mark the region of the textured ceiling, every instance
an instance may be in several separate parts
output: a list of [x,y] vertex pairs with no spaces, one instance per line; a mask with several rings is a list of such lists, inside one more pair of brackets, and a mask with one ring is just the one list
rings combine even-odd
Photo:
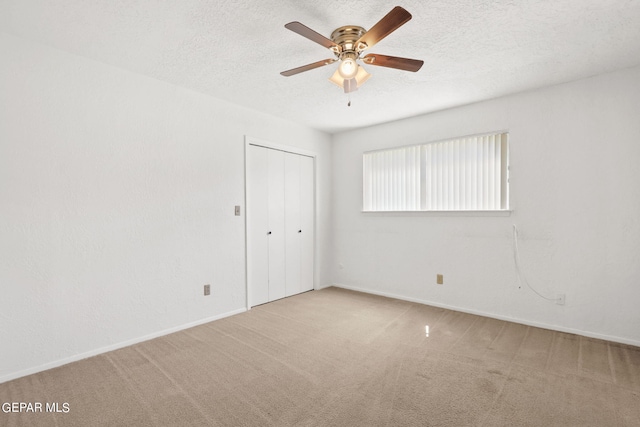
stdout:
[[[380,1],[219,0],[0,0],[0,30],[40,43],[149,76],[332,133],[388,121],[581,78],[640,64],[640,0],[431,0]],[[359,25],[368,29],[399,3],[414,16],[411,20],[367,52],[421,59],[426,63],[418,73],[366,66],[373,77],[351,96],[352,106],[347,108],[347,95],[328,81],[337,63],[290,77],[282,77],[279,72],[333,56],[328,50],[284,28],[285,22],[298,21],[328,37],[335,28],[345,25]]]

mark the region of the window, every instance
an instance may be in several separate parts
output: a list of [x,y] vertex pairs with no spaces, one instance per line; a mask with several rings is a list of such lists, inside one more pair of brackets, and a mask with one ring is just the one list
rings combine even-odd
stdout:
[[493,134],[467,137],[418,145],[364,153],[363,158],[363,211],[491,211],[508,209],[508,133]]

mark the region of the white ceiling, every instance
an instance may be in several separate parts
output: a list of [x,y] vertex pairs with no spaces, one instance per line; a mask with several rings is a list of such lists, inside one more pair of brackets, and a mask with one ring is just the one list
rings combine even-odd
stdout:
[[[15,35],[207,94],[332,133],[420,114],[577,79],[640,64],[640,0],[421,0],[385,1],[215,0],[0,0],[0,30]],[[372,78],[352,95],[352,106],[347,108],[347,95],[328,81],[337,63],[290,77],[282,77],[279,72],[334,56],[327,49],[284,28],[289,21],[298,21],[328,37],[335,28],[345,25],[358,25],[369,29],[398,3],[414,15],[412,20],[366,52],[421,59],[426,63],[418,73],[368,66]]]

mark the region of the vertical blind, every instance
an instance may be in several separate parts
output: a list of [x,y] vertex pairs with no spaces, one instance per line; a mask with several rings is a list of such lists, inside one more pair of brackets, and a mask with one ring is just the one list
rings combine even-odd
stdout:
[[363,210],[368,211],[466,210],[501,210],[508,209],[508,144],[506,133],[468,137],[414,146],[364,153],[363,158]]

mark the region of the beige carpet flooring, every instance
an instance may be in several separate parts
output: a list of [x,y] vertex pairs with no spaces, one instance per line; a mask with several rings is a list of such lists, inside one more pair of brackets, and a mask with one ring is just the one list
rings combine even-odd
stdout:
[[251,311],[23,378],[0,384],[0,402],[68,402],[68,413],[0,413],[0,426],[429,426],[640,426],[640,352],[639,348],[335,288],[327,288],[256,307]]

